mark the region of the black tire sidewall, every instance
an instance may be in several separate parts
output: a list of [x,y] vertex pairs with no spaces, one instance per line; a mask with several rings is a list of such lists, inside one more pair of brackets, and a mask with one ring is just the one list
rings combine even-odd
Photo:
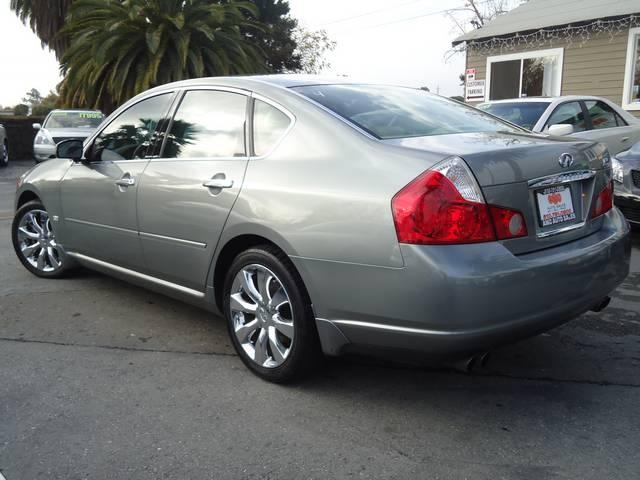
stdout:
[[62,266],[60,269],[50,272],[43,272],[34,267],[25,259],[20,250],[18,235],[18,228],[20,221],[28,211],[39,209],[47,211],[43,204],[39,200],[34,200],[24,204],[17,210],[12,223],[11,232],[12,241],[15,253],[23,266],[31,273],[42,278],[59,278],[65,275],[67,271],[67,262],[68,260],[64,254],[62,254]]
[[[234,260],[225,277],[223,293],[223,307],[230,338],[236,351],[246,366],[253,372],[263,379],[277,383],[288,383],[299,379],[306,375],[318,362],[321,356],[313,312],[304,286],[297,272],[285,255],[267,246],[252,248],[238,255]],[[257,364],[247,356],[235,335],[230,309],[230,293],[233,281],[237,273],[246,266],[252,264],[262,265],[272,271],[283,285],[289,297],[294,318],[294,339],[292,348],[287,358],[282,365],[274,368],[266,368]]]

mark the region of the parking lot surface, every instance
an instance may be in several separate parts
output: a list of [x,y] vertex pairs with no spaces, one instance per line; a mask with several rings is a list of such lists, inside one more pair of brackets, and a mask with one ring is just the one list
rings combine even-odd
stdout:
[[537,479],[563,478],[590,479],[638,479],[640,466],[640,234],[635,233],[631,275],[613,295],[611,305],[601,313],[588,313],[561,328],[491,353],[486,367],[472,374],[396,365],[369,359],[343,358],[330,360],[314,378],[294,386],[277,386],[257,379],[240,363],[229,342],[223,318],[97,273],[82,271],[67,279],[46,281],[32,276],[19,263],[11,247],[10,230],[16,176],[31,166],[31,162],[13,162],[13,166],[0,172],[0,473],[7,479],[311,479],[346,478]]

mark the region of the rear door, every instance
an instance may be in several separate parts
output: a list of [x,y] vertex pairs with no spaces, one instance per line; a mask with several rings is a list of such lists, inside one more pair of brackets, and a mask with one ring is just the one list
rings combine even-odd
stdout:
[[184,92],[167,130],[159,156],[150,160],[142,179],[138,197],[138,217],[141,243],[147,270],[153,275],[190,288],[203,290],[211,258],[227,218],[241,188],[248,160],[246,136],[249,99],[246,92],[230,89],[195,89]]

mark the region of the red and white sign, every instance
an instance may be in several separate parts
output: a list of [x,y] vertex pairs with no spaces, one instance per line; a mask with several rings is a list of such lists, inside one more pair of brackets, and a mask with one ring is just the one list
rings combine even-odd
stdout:
[[558,186],[549,188],[536,192],[538,202],[541,225],[544,227],[570,221],[576,218],[572,202],[571,192],[570,188],[563,186]]
[[466,80],[469,81],[475,80],[475,78],[476,70],[473,68],[469,69],[466,69],[465,74]]

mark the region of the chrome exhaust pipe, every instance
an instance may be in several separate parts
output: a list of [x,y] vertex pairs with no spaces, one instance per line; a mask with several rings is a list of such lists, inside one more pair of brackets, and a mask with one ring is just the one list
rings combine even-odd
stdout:
[[609,304],[611,300],[610,296],[606,296],[606,297],[593,307],[592,307],[590,311],[595,312],[599,312],[605,309]]

